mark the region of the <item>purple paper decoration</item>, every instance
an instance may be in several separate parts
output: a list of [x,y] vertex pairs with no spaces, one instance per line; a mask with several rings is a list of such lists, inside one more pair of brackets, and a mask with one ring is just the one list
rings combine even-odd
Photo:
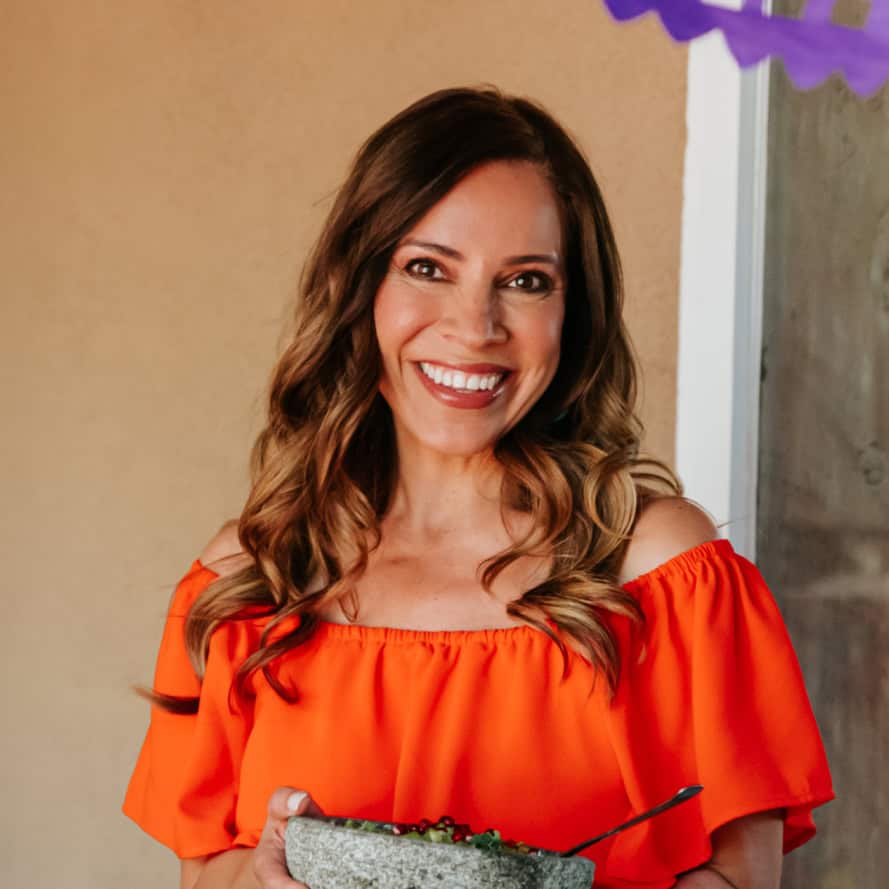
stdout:
[[814,87],[835,71],[841,73],[856,93],[867,95],[877,90],[889,76],[889,0],[873,0],[866,26],[860,29],[835,25],[830,20],[835,0],[808,0],[802,18],[796,19],[761,12],[761,0],[744,0],[742,9],[730,9],[697,0],[603,0],[615,20],[624,21],[655,10],[673,40],[685,42],[715,29],[721,30],[732,53],[740,66],[746,68],[770,56],[780,56],[793,83],[802,90]]

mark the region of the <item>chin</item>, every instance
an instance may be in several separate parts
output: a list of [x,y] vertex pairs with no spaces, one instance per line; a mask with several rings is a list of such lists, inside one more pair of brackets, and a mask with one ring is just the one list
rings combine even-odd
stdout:
[[440,430],[440,434],[431,434],[427,431],[417,436],[419,443],[425,448],[445,456],[462,457],[467,458],[491,452],[499,438],[498,435],[475,433],[458,430]]

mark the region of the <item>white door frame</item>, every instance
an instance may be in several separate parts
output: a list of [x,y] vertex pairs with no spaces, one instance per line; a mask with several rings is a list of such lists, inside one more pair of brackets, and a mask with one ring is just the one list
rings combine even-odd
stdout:
[[760,360],[762,337],[762,295],[765,218],[768,81],[768,64],[741,73],[718,32],[693,41],[689,47],[686,148],[681,249],[677,390],[676,468],[690,497],[712,513],[722,533],[741,554],[755,559]]

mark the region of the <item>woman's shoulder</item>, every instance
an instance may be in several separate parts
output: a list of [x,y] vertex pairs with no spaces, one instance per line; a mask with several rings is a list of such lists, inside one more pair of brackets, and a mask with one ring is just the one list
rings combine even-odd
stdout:
[[251,561],[250,557],[244,550],[238,536],[238,520],[229,520],[224,523],[203,549],[199,557],[199,563],[221,577],[238,572],[247,566]]
[[658,568],[683,553],[718,537],[717,527],[706,511],[686,498],[678,497],[658,497],[645,505],[638,517],[618,575],[618,583],[625,584]]

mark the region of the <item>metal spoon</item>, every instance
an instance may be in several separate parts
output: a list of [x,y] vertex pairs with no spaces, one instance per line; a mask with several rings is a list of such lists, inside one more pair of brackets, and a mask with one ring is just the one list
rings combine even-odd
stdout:
[[603,833],[581,843],[562,853],[557,853],[564,857],[573,856],[594,844],[642,822],[675,806],[695,796],[703,789],[703,785],[692,785],[681,789],[671,798],[619,825]]

